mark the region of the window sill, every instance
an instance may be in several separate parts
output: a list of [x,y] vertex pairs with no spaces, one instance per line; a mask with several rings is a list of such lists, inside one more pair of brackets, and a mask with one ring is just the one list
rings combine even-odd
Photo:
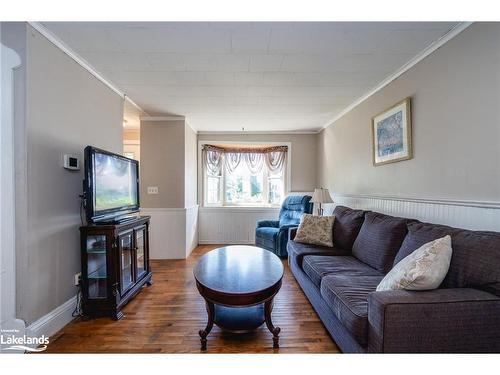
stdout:
[[203,211],[279,211],[280,207],[281,206],[203,206],[199,208],[199,209]]

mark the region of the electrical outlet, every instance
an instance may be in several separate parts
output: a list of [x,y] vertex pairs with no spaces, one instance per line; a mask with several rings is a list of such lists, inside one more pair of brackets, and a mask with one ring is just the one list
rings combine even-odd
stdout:
[[148,186],[147,189],[147,194],[158,194],[158,187],[156,186]]
[[80,285],[81,281],[81,272],[74,275],[74,285],[76,286]]

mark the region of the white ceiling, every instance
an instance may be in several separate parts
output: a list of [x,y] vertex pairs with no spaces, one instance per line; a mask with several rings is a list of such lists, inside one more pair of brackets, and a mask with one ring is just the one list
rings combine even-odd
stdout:
[[[66,22],[62,23],[46,22],[45,26],[123,91],[149,115],[183,115],[197,131],[239,131],[244,127],[246,131],[316,131],[346,107],[450,30],[456,24],[451,22],[393,23],[346,23],[336,22],[304,23],[178,23]],[[132,107],[126,115],[128,126],[136,126],[138,116]]]

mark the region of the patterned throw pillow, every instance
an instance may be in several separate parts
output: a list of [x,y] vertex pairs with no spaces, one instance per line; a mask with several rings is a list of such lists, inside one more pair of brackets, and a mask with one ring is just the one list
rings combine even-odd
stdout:
[[310,214],[303,214],[295,237],[293,241],[310,244],[333,247],[333,230],[334,216],[318,216]]
[[401,289],[412,290],[430,290],[438,288],[446,276],[450,265],[452,254],[451,237],[449,235],[427,243],[422,246],[396,264],[388,274],[383,279],[377,287],[376,291],[397,290]]

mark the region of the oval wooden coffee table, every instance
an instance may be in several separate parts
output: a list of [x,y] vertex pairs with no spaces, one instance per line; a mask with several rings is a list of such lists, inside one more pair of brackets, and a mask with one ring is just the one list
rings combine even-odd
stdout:
[[273,347],[278,349],[280,328],[273,325],[271,318],[273,299],[280,289],[283,276],[283,266],[281,260],[271,252],[254,246],[226,246],[211,251],[201,257],[194,269],[194,275],[199,292],[206,302],[208,321],[205,329],[199,331],[202,350],[206,350],[207,342],[207,336],[210,332],[214,323],[222,329],[237,333],[246,332],[257,328],[265,322],[268,329],[273,335]]

